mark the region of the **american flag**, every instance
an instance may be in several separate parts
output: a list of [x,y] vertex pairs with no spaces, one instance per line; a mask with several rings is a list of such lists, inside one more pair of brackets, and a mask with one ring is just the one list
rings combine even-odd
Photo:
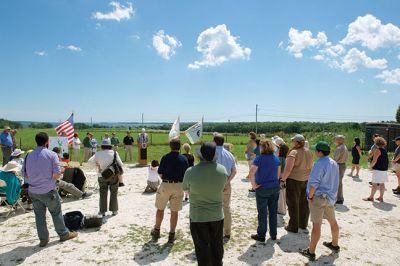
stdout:
[[74,132],[74,114],[70,114],[72,115],[67,120],[63,122],[57,127],[55,129],[58,135],[62,135],[63,132],[65,132],[66,136],[68,139],[68,143],[71,144],[73,140]]

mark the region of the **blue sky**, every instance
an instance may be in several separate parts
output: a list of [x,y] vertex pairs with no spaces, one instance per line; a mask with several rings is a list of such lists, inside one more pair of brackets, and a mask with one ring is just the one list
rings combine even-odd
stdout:
[[0,117],[16,120],[55,121],[66,119],[73,109],[77,121],[114,121],[140,121],[142,111],[146,121],[173,121],[179,114],[182,121],[196,121],[204,115],[206,121],[254,121],[255,105],[260,104],[260,121],[332,121],[371,121],[392,119],[400,100],[400,1],[347,1],[343,0],[327,1],[229,1],[205,0],[201,1],[153,0],[119,1],[81,0],[17,0],[0,2],[0,86],[3,98],[0,107]]

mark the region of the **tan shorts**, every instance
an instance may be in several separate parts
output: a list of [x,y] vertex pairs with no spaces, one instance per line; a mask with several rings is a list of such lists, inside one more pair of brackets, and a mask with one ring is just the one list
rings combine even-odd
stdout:
[[184,193],[182,187],[182,183],[166,183],[162,182],[157,192],[155,206],[158,210],[165,210],[165,209],[169,201],[170,203],[170,207],[171,211],[176,212],[182,210],[182,203],[184,195]]
[[329,221],[331,221],[336,218],[335,217],[335,213],[334,206],[330,205],[328,199],[325,199],[320,197],[316,197],[311,203],[309,200],[309,206],[311,219],[312,223],[318,224],[322,224],[323,219],[325,219]]

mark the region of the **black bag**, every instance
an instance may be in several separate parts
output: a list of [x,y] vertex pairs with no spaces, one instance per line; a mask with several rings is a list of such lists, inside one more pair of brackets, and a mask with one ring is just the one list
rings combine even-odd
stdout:
[[76,231],[83,228],[83,218],[84,218],[83,214],[79,211],[74,211],[64,214],[64,221],[65,225],[68,229],[72,231]]
[[107,168],[102,171],[101,175],[104,179],[108,179],[118,175],[121,174],[122,170],[122,168],[117,164],[116,157],[116,152],[114,152],[114,157],[113,161]]
[[86,228],[97,228],[102,226],[103,222],[103,218],[101,216],[95,215],[89,215],[91,216],[86,216],[84,217],[83,226]]

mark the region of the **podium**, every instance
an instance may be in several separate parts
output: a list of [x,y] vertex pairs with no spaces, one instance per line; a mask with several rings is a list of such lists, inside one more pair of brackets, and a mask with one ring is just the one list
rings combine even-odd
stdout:
[[147,143],[141,143],[143,144],[138,143],[138,162],[140,166],[147,166],[148,162],[147,161]]

